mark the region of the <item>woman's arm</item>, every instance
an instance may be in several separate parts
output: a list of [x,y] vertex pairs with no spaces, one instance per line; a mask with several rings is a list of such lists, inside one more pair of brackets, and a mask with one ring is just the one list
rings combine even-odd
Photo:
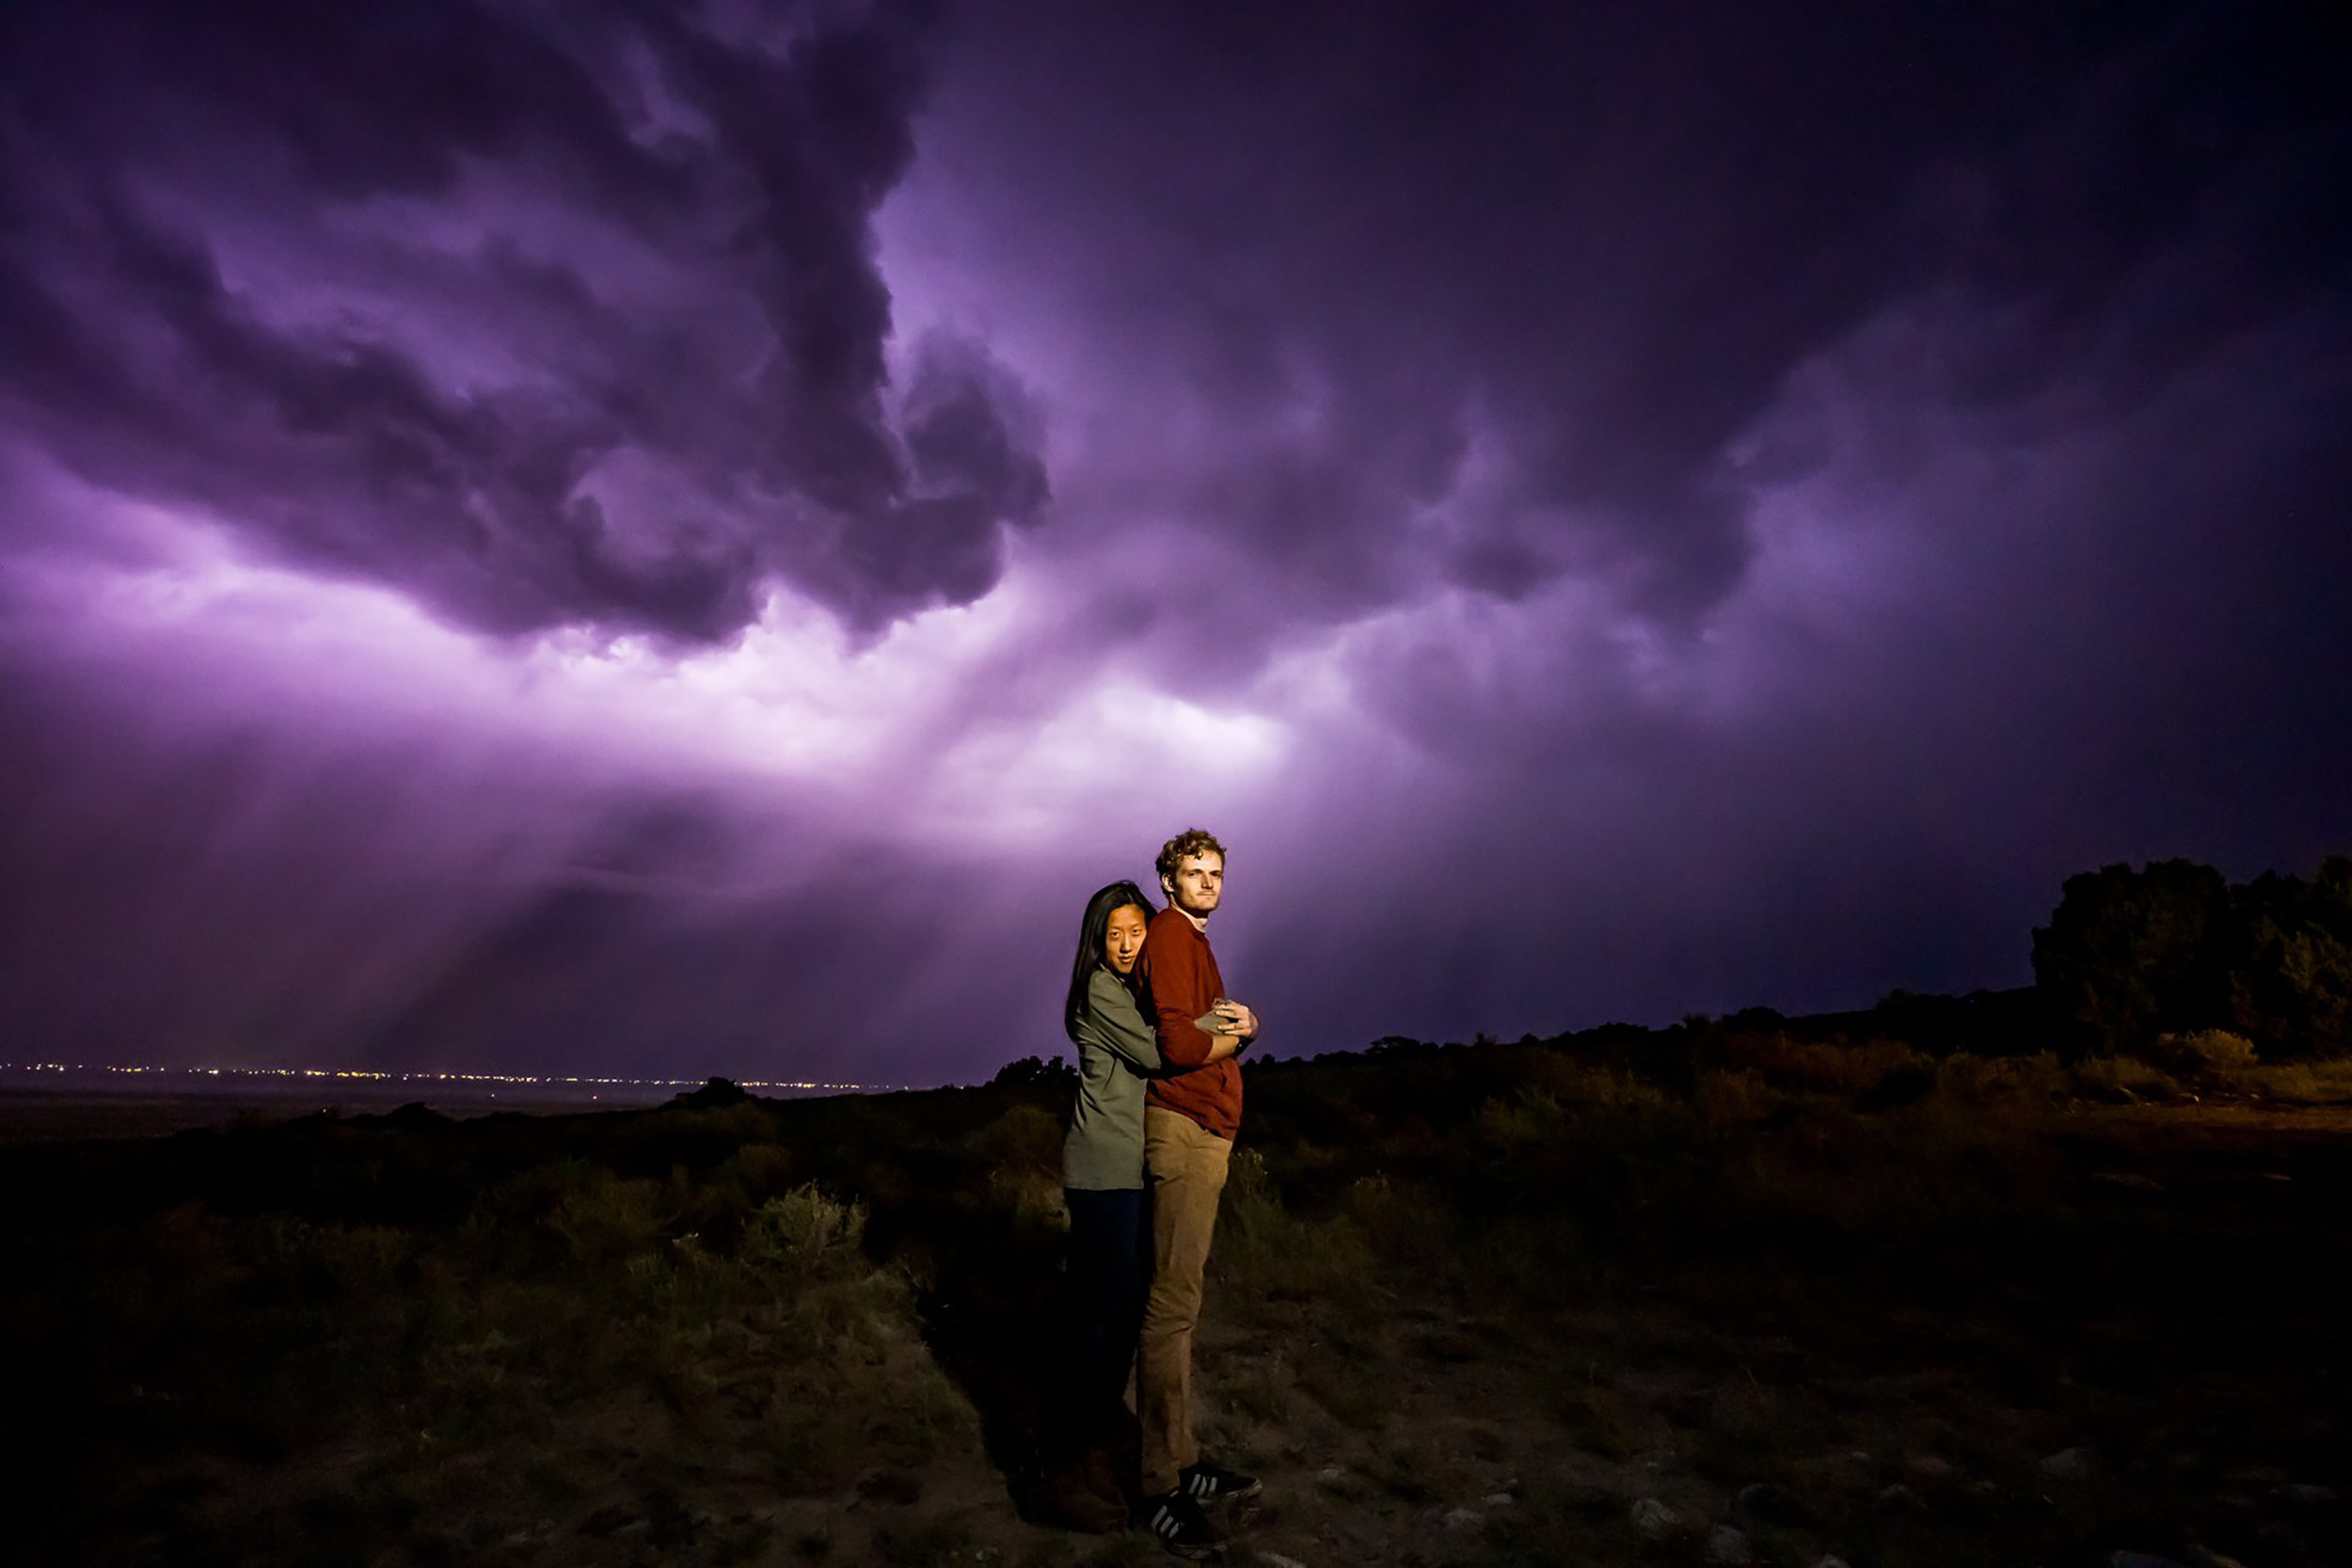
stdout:
[[1159,1076],[1166,1070],[1153,1030],[1145,1021],[1132,995],[1107,970],[1098,969],[1089,982],[1087,1006],[1080,1015],[1079,1029],[1087,1042],[1102,1046],[1140,1076]]

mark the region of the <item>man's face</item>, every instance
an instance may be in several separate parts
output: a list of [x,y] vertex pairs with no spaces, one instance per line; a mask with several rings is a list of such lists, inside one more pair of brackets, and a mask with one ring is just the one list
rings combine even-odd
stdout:
[[1180,860],[1173,875],[1162,878],[1164,890],[1179,909],[1195,917],[1205,917],[1217,907],[1221,895],[1223,864],[1221,855],[1211,852],[1198,855],[1186,855]]

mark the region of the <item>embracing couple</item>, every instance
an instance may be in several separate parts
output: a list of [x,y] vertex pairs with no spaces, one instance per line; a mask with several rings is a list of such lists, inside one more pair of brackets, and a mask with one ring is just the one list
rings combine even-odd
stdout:
[[[1243,1101],[1238,1056],[1259,1034],[1253,1011],[1227,998],[1207,929],[1223,894],[1225,850],[1210,833],[1192,828],[1162,847],[1155,870],[1168,907],[1157,911],[1135,882],[1117,882],[1094,894],[1084,914],[1066,1007],[1065,1025],[1081,1061],[1080,1085],[1064,1150],[1064,1181],[1070,1219],[1068,1374],[1056,1424],[1059,1486],[1074,1522],[1093,1508],[1096,1528],[1129,1514],[1176,1553],[1201,1556],[1218,1541],[1205,1506],[1256,1493],[1258,1481],[1203,1460],[1194,1436],[1190,1359],[1211,1241]],[[1137,1389],[1135,1421],[1128,1418],[1124,1388],[1133,1367]],[[1122,1437],[1140,1422],[1139,1473]]]

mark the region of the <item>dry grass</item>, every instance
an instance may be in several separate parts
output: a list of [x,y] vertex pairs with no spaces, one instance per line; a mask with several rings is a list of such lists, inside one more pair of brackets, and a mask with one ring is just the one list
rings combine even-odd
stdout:
[[[2347,1544],[2342,1506],[2291,1489],[2323,1482],[2344,1390],[2330,1281],[2352,1253],[2352,1067],[2245,1065],[2210,1040],[2183,1078],[2142,1061],[1948,1057],[1750,1037],[1656,1068],[1524,1046],[1257,1072],[1220,1218],[1200,1357],[1203,1433],[1216,1450],[1269,1477],[1240,1524],[1251,1547],[1298,1560],[1498,1563],[1699,1560],[1714,1528],[1740,1528],[1760,1560],[1952,1564],[2212,1546],[2254,1560],[2328,1560]],[[541,1122],[255,1126],[202,1139],[5,1150],[20,1283],[0,1292],[0,1332],[35,1346],[8,1462],[38,1499],[13,1553],[28,1562],[1146,1562],[1148,1542],[1073,1537],[1016,1518],[1038,1386],[1057,1350],[1050,1291],[1062,1225],[1054,1111],[1031,1095],[997,1090],[867,1101],[688,1108]],[[1646,1498],[1679,1521],[1645,1531],[1632,1509]],[[2066,1449],[2087,1454],[2079,1477],[2044,1470]]]

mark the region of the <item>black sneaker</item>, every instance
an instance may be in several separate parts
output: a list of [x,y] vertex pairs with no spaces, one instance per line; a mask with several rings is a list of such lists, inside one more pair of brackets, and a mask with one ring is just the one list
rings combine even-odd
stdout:
[[1237,1473],[1201,1460],[1180,1473],[1179,1491],[1201,1504],[1248,1497],[1262,1491],[1261,1482],[1257,1478]]
[[1153,1535],[1168,1551],[1189,1559],[1209,1556],[1222,1542],[1197,1502],[1180,1489],[1148,1500],[1140,1514],[1140,1526]]

